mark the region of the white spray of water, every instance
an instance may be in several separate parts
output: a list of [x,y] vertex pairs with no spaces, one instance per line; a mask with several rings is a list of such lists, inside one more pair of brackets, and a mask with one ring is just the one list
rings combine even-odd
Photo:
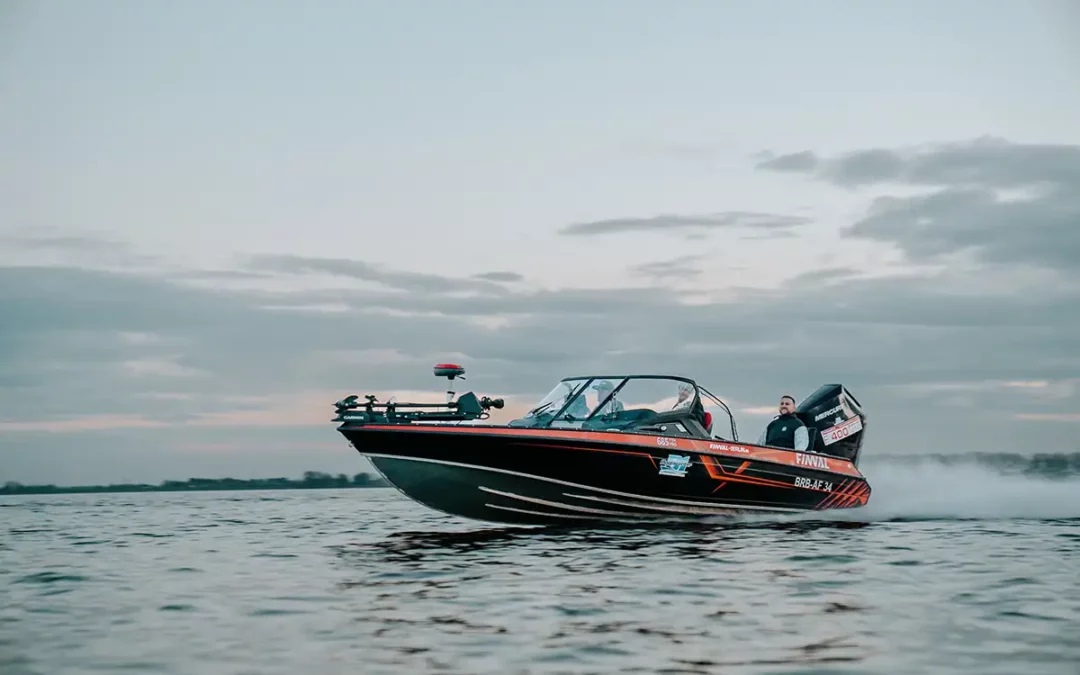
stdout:
[[904,519],[1027,519],[1080,518],[1080,477],[1053,479],[1044,477],[1005,473],[975,462],[954,464],[912,458],[912,463],[894,460],[878,463],[868,460],[861,468],[873,491],[868,505],[842,517],[843,511],[830,512],[846,520],[873,521]]

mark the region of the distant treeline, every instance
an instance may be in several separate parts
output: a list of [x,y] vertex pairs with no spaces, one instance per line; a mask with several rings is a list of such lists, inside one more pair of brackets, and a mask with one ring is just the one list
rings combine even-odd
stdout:
[[191,478],[185,481],[163,481],[160,485],[142,484],[119,484],[80,486],[26,485],[9,481],[0,487],[0,495],[23,494],[87,493],[147,492],[230,490],[266,490],[388,487],[389,483],[380,477],[366,473],[359,473],[350,478],[344,474],[332,475],[327,473],[308,471],[298,480],[281,477],[248,480],[229,478]]
[[[120,484],[85,486],[27,485],[9,481],[0,487],[0,495],[26,494],[138,492],[309,489],[389,487],[389,483],[380,477],[369,473],[359,473],[350,478],[344,474],[333,475],[309,470],[298,480],[281,477],[248,480],[229,478],[191,478],[185,481],[165,481],[158,485],[144,484]],[[920,466],[980,466],[1002,474],[1019,475],[1055,479],[1067,479],[1080,477],[1080,452],[1025,455],[1010,453],[975,452],[948,454],[881,455],[866,454],[859,466],[864,470],[875,465],[901,465],[908,468]]]
[[887,455],[875,456],[868,452],[860,462],[860,468],[877,464],[899,464],[910,467],[924,465],[965,466],[979,466],[999,473],[1011,475],[1023,475],[1046,478],[1068,479],[1080,476],[1080,452],[1072,453],[1046,453],[1027,455],[1013,453],[971,452],[972,453],[897,455]]

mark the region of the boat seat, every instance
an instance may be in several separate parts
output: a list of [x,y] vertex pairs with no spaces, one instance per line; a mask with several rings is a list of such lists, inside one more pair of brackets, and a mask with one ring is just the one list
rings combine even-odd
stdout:
[[582,428],[587,429],[601,429],[605,428],[618,429],[624,429],[628,427],[645,423],[657,416],[656,412],[648,409],[640,408],[632,408],[630,409],[601,415],[584,422]]
[[806,425],[806,429],[808,437],[808,444],[805,452],[816,452],[816,447],[819,436],[818,429],[814,426]]

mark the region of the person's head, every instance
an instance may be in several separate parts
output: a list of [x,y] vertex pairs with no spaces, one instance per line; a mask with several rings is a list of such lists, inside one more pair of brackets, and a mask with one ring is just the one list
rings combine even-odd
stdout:
[[782,415],[791,414],[795,413],[796,405],[795,399],[789,395],[785,395],[781,397],[779,405],[779,413]]
[[613,384],[608,380],[601,380],[593,385],[593,389],[597,391],[598,401],[603,401],[614,389]]
[[685,382],[680,382],[678,386],[678,402],[681,402],[687,399],[692,397],[693,390],[690,384]]

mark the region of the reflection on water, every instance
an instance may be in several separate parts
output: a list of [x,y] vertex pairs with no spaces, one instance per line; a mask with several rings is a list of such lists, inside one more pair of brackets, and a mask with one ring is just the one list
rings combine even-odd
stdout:
[[448,518],[413,504],[391,489],[277,493],[160,494],[21,498],[0,500],[0,672],[10,675],[87,672],[206,673],[715,673],[803,672],[1074,673],[1080,652],[1080,520],[919,520],[911,522],[863,522],[856,518],[651,523],[587,529],[496,527]]
[[341,557],[373,556],[373,560],[396,563],[419,562],[446,555],[460,559],[461,555],[484,552],[493,547],[503,551],[519,546],[532,548],[560,545],[639,552],[663,549],[687,558],[712,556],[714,549],[700,545],[702,538],[712,542],[726,541],[732,548],[747,544],[739,533],[747,530],[784,532],[795,534],[831,529],[848,530],[869,527],[870,523],[820,520],[802,520],[786,522],[743,522],[718,519],[711,522],[697,522],[678,520],[633,524],[617,523],[594,528],[555,527],[533,528],[528,527],[496,526],[460,531],[410,531],[390,532],[380,540],[339,548]]

